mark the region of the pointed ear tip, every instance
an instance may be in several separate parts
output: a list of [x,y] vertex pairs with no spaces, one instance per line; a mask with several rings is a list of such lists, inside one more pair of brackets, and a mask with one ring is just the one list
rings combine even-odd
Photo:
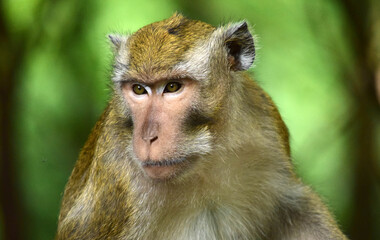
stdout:
[[116,38],[115,34],[114,34],[110,33],[112,34],[107,34],[106,37],[112,42],[114,42]]
[[239,29],[246,28],[244,29],[248,29],[248,22],[245,20],[242,21],[238,23],[239,27]]
[[127,36],[118,34],[110,33],[112,34],[107,34],[107,36],[111,43],[115,44],[113,45],[118,45],[125,41],[129,37]]

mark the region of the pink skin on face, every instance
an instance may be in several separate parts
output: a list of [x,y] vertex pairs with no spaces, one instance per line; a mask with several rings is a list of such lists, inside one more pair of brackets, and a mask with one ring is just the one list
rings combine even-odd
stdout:
[[[180,143],[184,136],[180,128],[186,113],[196,95],[195,90],[197,82],[188,79],[174,80],[159,81],[149,85],[139,82],[125,82],[122,87],[123,94],[127,101],[131,109],[134,123],[133,136],[133,149],[136,156],[141,161],[141,165],[148,176],[157,179],[164,179],[173,176],[180,168],[178,163],[182,160],[176,158],[176,146]],[[174,82],[181,84],[177,91],[172,92],[168,92],[167,85]],[[143,94],[135,89],[137,85],[144,87],[145,91]]]

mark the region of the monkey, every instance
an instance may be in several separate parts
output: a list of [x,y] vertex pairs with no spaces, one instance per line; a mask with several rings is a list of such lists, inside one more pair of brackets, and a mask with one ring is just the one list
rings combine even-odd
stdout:
[[296,176],[291,159],[288,130],[277,108],[269,96],[247,72],[255,60],[255,41],[246,21],[231,23],[218,27],[196,20],[189,19],[176,12],[170,18],[148,25],[129,35],[110,34],[109,38],[114,55],[114,62],[111,80],[112,95],[106,108],[93,129],[79,156],[65,189],[60,210],[56,240],[71,239],[174,240],[182,239],[187,240],[288,240],[347,239],[338,226],[332,215],[314,191]]

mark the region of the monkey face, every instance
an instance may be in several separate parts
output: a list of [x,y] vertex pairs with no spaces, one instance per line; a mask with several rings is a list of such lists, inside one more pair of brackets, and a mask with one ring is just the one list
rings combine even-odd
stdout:
[[188,113],[194,103],[197,102],[198,94],[198,82],[188,79],[180,79],[176,80],[162,80],[149,84],[137,81],[130,81],[122,83],[122,92],[131,111],[133,122],[133,152],[137,159],[138,163],[149,177],[157,179],[162,179],[172,177],[181,170],[184,166],[189,164],[189,158],[192,152],[186,151],[179,146],[185,143],[188,138],[184,130],[185,124],[189,122],[185,120],[191,116]]

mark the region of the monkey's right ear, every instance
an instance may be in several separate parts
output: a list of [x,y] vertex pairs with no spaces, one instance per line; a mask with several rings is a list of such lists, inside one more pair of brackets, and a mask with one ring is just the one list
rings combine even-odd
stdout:
[[117,52],[120,48],[122,45],[126,44],[128,37],[128,36],[116,34],[109,34],[108,37],[110,40],[112,44],[115,51]]
[[227,47],[228,55],[228,61],[232,71],[243,71],[249,69],[253,62],[255,58],[255,50],[254,41],[252,36],[245,21],[228,26],[225,33],[226,34],[225,45]]

